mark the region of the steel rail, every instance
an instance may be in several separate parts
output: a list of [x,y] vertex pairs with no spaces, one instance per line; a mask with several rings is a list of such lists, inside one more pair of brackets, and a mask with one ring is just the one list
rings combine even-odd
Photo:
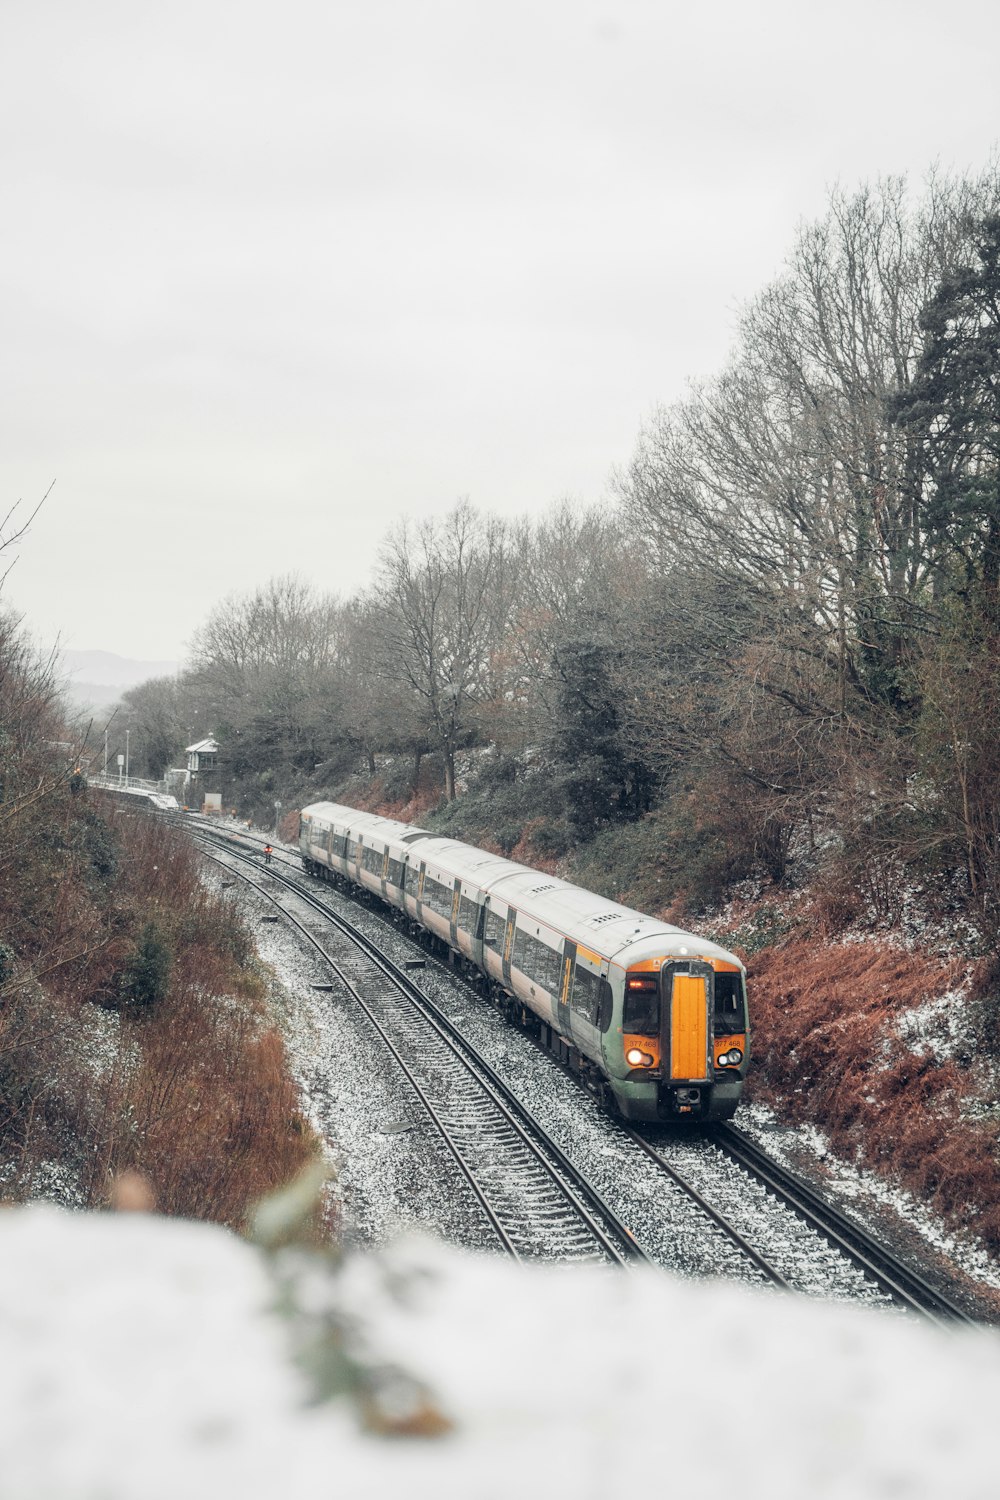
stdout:
[[812,1228],[855,1264],[898,1304],[940,1325],[957,1322],[974,1325],[978,1322],[919,1273],[906,1266],[899,1257],[879,1244],[875,1238],[830,1204],[816,1191],[795,1174],[772,1159],[737,1126],[723,1124],[712,1128],[707,1138],[796,1213]]
[[[296,898],[311,907],[353,943],[408,1000],[479,1087],[607,1255],[618,1264],[625,1265],[629,1259],[653,1263],[630,1230],[556,1144],[541,1129],[490,1066],[427,997],[372,942],[338,914],[284,877],[268,870],[270,878],[280,881]],[[272,895],[240,871],[233,871],[273,904],[322,956],[372,1022],[431,1117],[509,1254],[521,1258],[433,1104],[363,996],[314,935]],[[626,1246],[627,1255],[622,1254],[576,1195],[577,1189],[593,1202]],[[251,863],[246,853],[227,847],[230,857]],[[570,1182],[564,1181],[545,1154],[551,1155]],[[232,868],[206,850],[207,855],[228,870]],[[216,842],[216,838],[196,837],[198,843]],[[542,1139],[541,1147],[529,1132]]]
[[[317,950],[344,986],[363,1009],[407,1079],[434,1124],[507,1253],[518,1262],[521,1257],[499,1220],[488,1198],[461,1155],[430,1099],[357,989],[344,973],[341,967],[303,923],[285,909],[274,895],[264,890],[241,871],[231,871],[237,874],[260,895],[277,907],[286,921],[296,928],[309,944]],[[204,847],[202,852],[226,869],[233,869],[217,856]],[[195,839],[203,844],[207,841]]]
[[791,1285],[785,1277],[765,1259],[725,1217],[648,1141],[631,1126],[622,1123],[620,1127],[625,1135],[651,1159],[676,1185],[682,1189],[762,1273],[770,1283],[785,1290],[792,1290]]
[[[972,1325],[978,1322],[949,1297],[831,1204],[795,1174],[779,1164],[735,1125],[719,1125],[706,1128],[705,1138],[749,1174],[868,1277],[898,1305],[940,1325],[957,1322]],[[617,1122],[627,1136],[735,1242],[770,1282],[786,1288],[789,1284],[647,1140],[622,1122]],[[298,894],[345,926],[344,919],[288,881],[283,881]],[[230,847],[234,833],[209,825],[208,830]],[[280,862],[298,873],[297,865],[281,853]],[[615,1216],[605,1204],[602,1209],[613,1220]],[[525,1113],[514,1095],[516,1108]],[[497,1085],[504,1090],[502,1080],[496,1079]],[[567,1161],[566,1170],[576,1171]],[[423,995],[420,1002],[430,1004]]]
[[[639,1134],[619,1120],[613,1124],[673,1182],[676,1186],[757,1269],[768,1283],[782,1289],[790,1289],[790,1284],[700,1192]],[[444,1015],[413,983],[406,975],[397,970],[400,979],[410,997],[435,1024],[443,1023],[473,1057],[476,1063],[533,1130],[543,1133],[525,1108],[494,1071]],[[266,867],[271,875],[320,912],[381,964],[388,962],[368,937],[360,932],[345,918],[296,883]],[[642,1258],[651,1259],[641,1251],[635,1238],[610,1207],[555,1143],[546,1138],[546,1148],[553,1152],[564,1171],[581,1184],[584,1190]],[[213,837],[234,855],[257,865],[255,857],[231,848],[235,840],[231,832],[209,825],[204,836]],[[288,859],[281,861],[300,875],[298,868]]]

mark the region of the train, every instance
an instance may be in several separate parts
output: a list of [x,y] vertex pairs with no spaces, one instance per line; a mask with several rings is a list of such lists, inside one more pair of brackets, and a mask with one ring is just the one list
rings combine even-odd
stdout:
[[602,1103],[629,1121],[659,1124],[726,1121],[736,1112],[749,1062],[750,1043],[744,966],[736,955],[708,940],[502,856],[402,822],[330,802],[318,802],[301,811],[299,846],[305,871],[355,892],[362,889],[394,911],[413,931],[433,937],[452,962],[479,976],[484,991],[515,1021],[533,1031],[553,1055],[571,1069]]

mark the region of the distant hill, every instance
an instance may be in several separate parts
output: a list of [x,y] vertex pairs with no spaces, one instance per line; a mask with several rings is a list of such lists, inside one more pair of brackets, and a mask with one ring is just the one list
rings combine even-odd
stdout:
[[65,650],[60,653],[60,664],[68,695],[75,704],[90,707],[99,707],[113,703],[128,689],[151,678],[176,674],[180,668],[180,662],[161,660],[137,660],[101,650]]

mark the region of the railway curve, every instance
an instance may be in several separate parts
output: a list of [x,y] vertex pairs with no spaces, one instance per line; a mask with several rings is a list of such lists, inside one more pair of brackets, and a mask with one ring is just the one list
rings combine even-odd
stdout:
[[[745,1182],[749,1181],[858,1270],[870,1288],[878,1288],[879,1298],[936,1321],[973,1321],[958,1304],[848,1219],[767,1155],[734,1126],[718,1126],[705,1132],[699,1143],[685,1142],[702,1152],[703,1159],[725,1157]],[[661,1147],[621,1122],[606,1118],[608,1132],[628,1138],[636,1153],[644,1155],[697,1209],[755,1268],[754,1277],[776,1286],[796,1288],[799,1280],[781,1267],[781,1257],[763,1253],[712,1201],[713,1193],[700,1190]],[[591,1183],[589,1187],[594,1205],[618,1220],[622,1259],[650,1259],[664,1265],[664,1256],[639,1244],[639,1237],[623,1224],[621,1206],[610,1208],[604,1195]],[[308,882],[296,861],[275,850],[275,861],[287,868],[289,876],[279,875],[273,864],[268,873],[322,912],[324,918],[344,925],[347,919],[301,887]],[[199,838],[217,841],[232,854],[236,845],[245,858],[259,867],[263,841],[210,825],[197,828]],[[544,1133],[541,1126],[482,1056],[477,1061],[490,1074],[490,1088],[508,1095],[512,1107],[531,1127]],[[416,1002],[428,1013],[434,1009],[436,1024],[452,1030],[445,1015],[404,975],[405,981],[420,999]],[[550,1134],[547,1149],[565,1173],[580,1171]],[[362,903],[358,912],[401,941],[398,928]],[[456,974],[430,957],[430,966],[458,983]],[[475,1052],[467,1037],[455,1031],[462,1047]],[[577,1180],[576,1191],[586,1197],[588,1189]],[[562,1071],[546,1052],[542,1054],[553,1068]],[[506,1148],[498,1138],[494,1148],[502,1154]],[[363,937],[356,925],[347,923],[357,936]]]

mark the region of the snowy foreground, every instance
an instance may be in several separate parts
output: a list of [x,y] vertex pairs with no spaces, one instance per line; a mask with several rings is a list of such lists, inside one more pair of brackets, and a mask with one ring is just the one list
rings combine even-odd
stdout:
[[387,1438],[365,1433],[350,1399],[310,1405],[310,1388],[289,1354],[290,1323],[274,1309],[283,1264],[216,1228],[137,1215],[73,1215],[42,1206],[0,1211],[0,1410],[0,1496],[28,1500],[313,1497],[574,1497],[610,1500],[644,1494],[803,1500],[807,1497],[994,1497],[999,1489],[994,1415],[1000,1403],[1000,1337],[989,1331],[940,1334],[901,1317],[641,1271],[629,1275],[594,1269],[524,1269],[420,1241],[350,1259],[342,1270],[303,1271],[299,1300],[321,1314],[332,1293],[362,1326],[369,1355],[394,1362],[422,1381],[454,1426],[443,1438]]

